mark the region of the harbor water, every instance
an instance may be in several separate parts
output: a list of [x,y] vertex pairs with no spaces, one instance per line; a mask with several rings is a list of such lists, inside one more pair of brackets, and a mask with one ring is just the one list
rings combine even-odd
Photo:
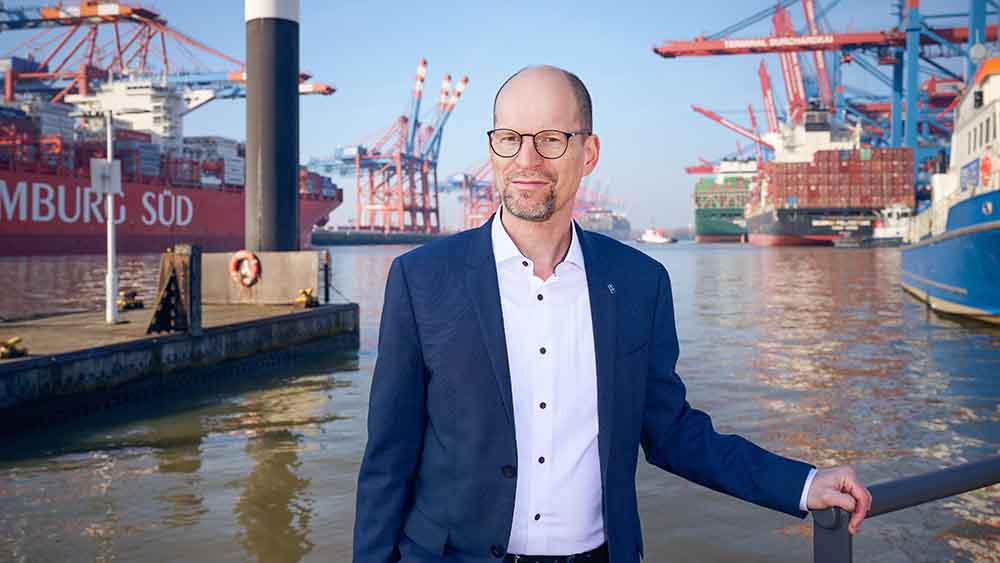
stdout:
[[[356,475],[366,439],[366,413],[385,279],[391,260],[409,246],[369,246],[332,248],[333,280],[342,298],[361,304],[361,347],[358,356],[303,355],[291,365],[251,374],[242,380],[215,381],[146,401],[0,440],[0,561],[350,561]],[[642,247],[670,269],[681,349],[678,371],[687,384],[691,403],[711,413],[719,431],[742,434],[776,452],[823,466],[849,462],[867,483],[895,479],[1000,453],[1000,328],[939,317],[899,289],[900,257],[897,249],[772,248],[682,244]],[[647,561],[802,561],[811,559],[811,524],[703,489],[641,462],[638,480]],[[853,543],[858,561],[1000,561],[1000,485],[866,521]],[[104,273],[102,256],[0,258],[0,319],[101,307]],[[122,287],[134,286],[150,304],[158,256],[120,256]]]

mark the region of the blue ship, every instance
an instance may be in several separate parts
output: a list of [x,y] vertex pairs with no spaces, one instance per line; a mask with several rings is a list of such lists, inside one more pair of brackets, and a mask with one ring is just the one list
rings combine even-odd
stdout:
[[936,311],[1000,324],[1000,165],[995,171],[992,162],[1000,162],[1000,138],[997,134],[1000,104],[1000,57],[985,62],[964,94],[956,112],[949,171],[931,176],[933,198],[929,206],[911,219],[905,244],[902,248],[902,285],[905,290],[925,302]]

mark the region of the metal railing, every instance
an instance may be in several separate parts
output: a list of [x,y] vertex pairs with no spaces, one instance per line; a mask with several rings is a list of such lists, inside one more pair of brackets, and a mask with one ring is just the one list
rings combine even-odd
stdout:
[[[988,486],[1000,482],[1000,455],[975,462],[906,478],[874,485],[869,488],[874,500],[866,518],[871,518]],[[814,522],[813,531],[814,563],[851,563],[853,559],[852,535],[846,530],[851,514],[837,507],[813,512]]]

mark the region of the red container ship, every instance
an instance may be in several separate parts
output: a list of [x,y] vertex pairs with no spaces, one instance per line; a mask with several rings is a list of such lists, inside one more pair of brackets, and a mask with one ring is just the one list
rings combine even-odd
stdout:
[[[173,148],[154,143],[154,134],[116,127],[114,157],[122,162],[123,196],[116,198],[117,249],[123,253],[156,253],[176,243],[199,244],[206,251],[235,251],[244,245],[244,163],[241,143],[221,137],[192,137],[175,140]],[[18,109],[4,107],[0,109],[0,256],[57,255],[104,253],[106,246],[105,204],[101,195],[90,188],[90,158],[106,158],[106,143],[72,126],[52,133],[52,119],[44,120]],[[302,248],[309,245],[313,226],[325,224],[329,213],[342,204],[342,192],[329,178],[301,169],[299,175],[299,229]],[[69,106],[54,104],[34,105],[48,111],[68,115]]]

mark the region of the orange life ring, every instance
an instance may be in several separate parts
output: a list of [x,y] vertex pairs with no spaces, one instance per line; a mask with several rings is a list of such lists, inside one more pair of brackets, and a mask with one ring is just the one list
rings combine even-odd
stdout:
[[260,271],[260,263],[258,259],[252,252],[246,250],[242,250],[235,253],[231,259],[229,265],[229,271],[234,280],[245,287],[250,287],[259,281]]
[[989,186],[990,182],[990,177],[992,169],[990,156],[984,155],[980,160],[980,186]]

